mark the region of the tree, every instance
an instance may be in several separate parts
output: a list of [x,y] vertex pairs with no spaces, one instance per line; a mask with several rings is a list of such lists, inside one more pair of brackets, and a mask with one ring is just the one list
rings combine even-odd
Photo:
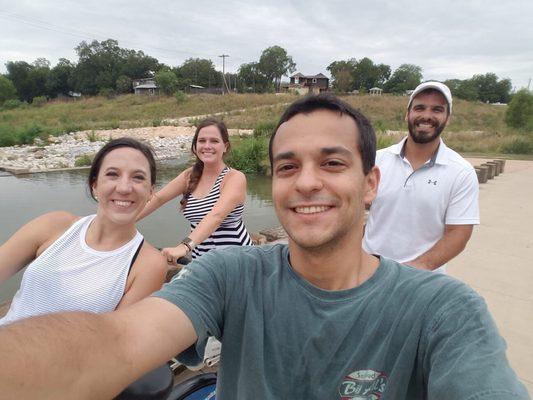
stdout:
[[34,97],[47,95],[46,84],[50,70],[50,65],[49,61],[43,58],[38,58],[33,64],[29,64],[23,61],[11,62],[6,63],[8,73],[7,76],[13,83],[21,99],[30,103]]
[[86,94],[94,94],[98,93],[103,89],[111,89],[115,91],[118,78],[121,76],[125,76],[131,79],[151,77],[154,71],[158,70],[162,67],[155,58],[147,56],[144,52],[121,48],[116,40],[109,39],[101,42],[95,41],[89,43],[83,41],[75,48],[79,58],[73,76],[73,81],[77,90]]
[[332,84],[333,88],[341,92],[347,92],[351,91],[355,89],[354,74],[357,62],[354,58],[346,61],[335,61],[330,64],[327,68],[331,75],[333,79],[333,83]]
[[162,70],[157,72],[155,76],[155,80],[157,85],[162,92],[167,95],[172,95],[177,89],[178,79],[174,73],[170,70]]
[[416,88],[421,82],[422,78],[422,68],[418,66],[411,64],[402,64],[396,69],[390,78],[386,83],[384,88],[386,92],[395,93],[405,93],[406,90],[412,90]]
[[365,57],[356,63],[353,73],[353,77],[355,88],[358,89],[363,88],[367,90],[377,86],[382,86],[389,77],[391,72],[390,67],[384,64],[376,64],[369,58]]
[[391,72],[390,67],[384,64],[376,64],[370,59],[365,57],[358,61],[354,58],[347,60],[332,62],[327,68],[330,72],[334,81],[332,86],[337,90],[345,92],[356,89],[366,91],[377,86],[382,86],[389,77]]
[[1,105],[7,100],[16,99],[17,95],[16,89],[14,85],[11,80],[10,80],[6,77],[2,75],[0,75],[0,105]]
[[472,80],[465,80],[454,79],[450,80],[446,80],[444,83],[449,87],[451,92],[453,96],[458,98],[470,101],[474,101],[478,99],[478,94],[477,89]]
[[287,54],[286,50],[279,46],[273,46],[263,50],[258,65],[259,70],[269,82],[273,82],[277,91],[279,89],[282,76],[284,76],[295,71],[296,64],[294,62],[291,56]]
[[178,79],[178,85],[180,89],[186,89],[190,84],[206,87],[222,87],[222,74],[216,70],[212,61],[208,59],[193,58],[189,58],[179,67],[174,69],[174,72]]
[[271,91],[272,87],[272,82],[268,80],[268,78],[263,75],[259,69],[259,65],[255,61],[250,63],[242,64],[239,68],[237,78],[238,76],[238,87],[239,91],[244,92],[266,92]]
[[116,82],[116,89],[118,93],[129,93],[133,92],[132,83],[132,79],[125,75],[120,75],[122,76],[119,76]]
[[46,89],[48,97],[55,97],[60,94],[66,95],[74,89],[71,83],[73,71],[74,71],[75,67],[70,61],[64,58],[60,58],[58,62],[55,67],[52,68],[48,76],[46,83]]
[[533,130],[533,94],[523,88],[514,95],[506,111],[505,120],[507,125],[516,128],[525,128],[529,130]]

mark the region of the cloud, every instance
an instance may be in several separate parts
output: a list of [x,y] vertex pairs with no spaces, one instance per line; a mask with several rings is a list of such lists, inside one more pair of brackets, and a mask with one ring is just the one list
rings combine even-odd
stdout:
[[372,2],[356,0],[306,1],[237,1],[214,2],[205,0],[187,1],[150,1],[136,2],[120,0],[75,2],[64,0],[35,2],[27,0],[21,0],[0,6],[0,64],[13,60],[31,61],[43,56],[55,64],[60,57],[76,60],[74,48],[83,40],[117,39],[122,47],[141,50],[169,65],[178,65],[190,57],[210,58],[218,68],[222,68],[221,54],[230,54],[225,63],[227,71],[236,71],[241,64],[258,60],[262,50],[273,45],[283,46],[297,63],[297,69],[307,74],[324,72],[331,61],[367,57],[378,63],[386,63],[394,69],[405,62],[422,66],[425,79],[469,78],[474,74],[493,72],[500,77],[510,77],[516,87],[526,86],[533,72],[533,25],[529,22],[533,11],[533,2],[525,0],[503,2],[494,0],[451,1],[430,4],[420,0],[376,0]]

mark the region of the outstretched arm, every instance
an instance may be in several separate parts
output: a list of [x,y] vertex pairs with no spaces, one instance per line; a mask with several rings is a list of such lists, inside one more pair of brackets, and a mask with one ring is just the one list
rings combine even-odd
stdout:
[[178,308],[165,300],[157,298],[148,298],[124,309],[105,314],[75,313],[61,313],[31,318],[0,328],[0,353],[2,357],[2,367],[0,371],[0,387],[5,398],[75,399],[110,399],[120,393],[122,389],[148,371],[154,369],[191,345],[196,339],[196,334],[188,317]]
[[51,212],[36,218],[26,224],[8,239],[5,243],[0,246],[0,283],[6,280],[17,272],[38,256],[69,228],[78,218],[78,217],[66,212]]
[[471,236],[473,229],[473,225],[446,225],[444,235],[436,244],[423,254],[411,261],[405,262],[405,264],[421,269],[433,270],[443,265],[462,252]]
[[167,269],[167,264],[166,260],[159,251],[145,241],[142,247],[129,275],[124,294],[116,309],[130,305],[148,296],[154,292],[160,289],[166,277]]
[[184,193],[187,187],[188,178],[191,170],[190,168],[180,174],[161,189],[161,190],[154,194],[137,218],[137,222],[147,216],[171,200]]
[[[227,216],[230,213],[240,204],[244,203],[246,196],[246,186],[247,184],[245,175],[241,172],[236,170],[232,170],[224,179],[220,197],[211,210],[202,220],[191,233],[189,237],[197,244],[202,242],[206,239],[217,229]],[[176,247],[163,249],[163,254],[170,258],[171,257],[175,259],[185,256],[189,248],[182,244],[178,244]]]

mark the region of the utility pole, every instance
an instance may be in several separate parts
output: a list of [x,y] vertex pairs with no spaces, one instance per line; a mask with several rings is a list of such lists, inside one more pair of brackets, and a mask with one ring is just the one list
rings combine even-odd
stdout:
[[[223,54],[218,56],[223,59],[223,82],[227,92],[229,93],[229,89],[226,81],[225,72],[225,58],[228,57],[229,57],[229,55]],[[224,86],[223,88],[223,95],[224,93]]]

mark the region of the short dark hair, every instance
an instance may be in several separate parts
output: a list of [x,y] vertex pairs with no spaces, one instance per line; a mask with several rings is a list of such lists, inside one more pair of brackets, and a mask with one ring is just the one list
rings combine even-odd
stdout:
[[269,144],[269,157],[271,168],[273,163],[272,147],[275,136],[280,126],[298,114],[308,114],[317,110],[328,110],[339,113],[341,115],[347,115],[355,121],[359,133],[357,139],[358,147],[362,160],[364,175],[368,174],[375,165],[376,145],[376,136],[373,128],[370,122],[364,115],[354,108],[334,95],[327,93],[322,93],[317,95],[308,95],[294,102],[289,106],[281,117],[274,131],[271,136]]
[[101,148],[95,155],[91,165],[87,182],[90,195],[94,200],[94,196],[92,192],[92,186],[96,181],[103,161],[107,154],[116,149],[125,147],[128,148],[132,148],[141,152],[149,162],[151,186],[155,185],[156,179],[156,165],[153,150],[147,145],[135,139],[127,137],[121,137],[110,141]]

